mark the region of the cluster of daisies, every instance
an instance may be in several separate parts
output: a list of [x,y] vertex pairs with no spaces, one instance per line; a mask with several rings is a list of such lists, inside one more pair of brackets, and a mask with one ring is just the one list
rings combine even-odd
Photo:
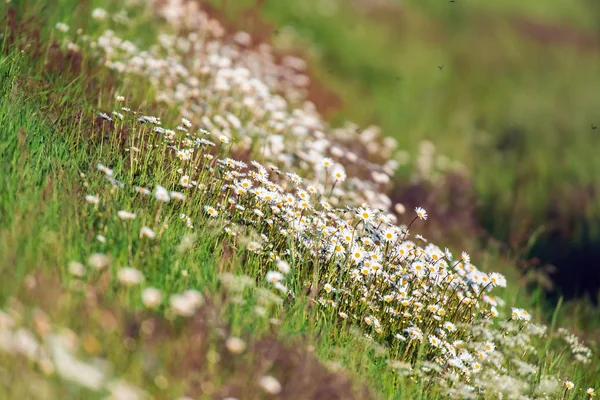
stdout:
[[[546,373],[538,363],[536,341],[544,340],[545,328],[531,323],[528,311],[518,308],[503,312],[504,301],[492,292],[508,284],[500,273],[480,271],[465,252],[456,256],[409,230],[427,217],[427,211],[418,207],[413,215],[402,215],[403,221],[390,211],[393,205],[385,192],[399,162],[392,160],[395,141],[381,137],[376,126],[361,130],[352,124],[336,129],[329,127],[305,98],[308,82],[302,61],[291,57],[277,65],[267,45],[252,47],[251,38],[242,32],[228,37],[220,24],[198,9],[195,2],[178,1],[156,4],[165,19],[185,31],[185,35],[160,34],[154,47],[144,51],[109,29],[97,38],[81,35],[64,41],[83,46],[108,67],[128,78],[145,78],[158,94],[157,99],[183,115],[177,127],[165,127],[159,117],[140,114],[124,106],[125,97],[116,96],[116,109],[98,114],[107,127],[109,143],[116,143],[116,132],[126,126],[128,149],[108,166],[97,164],[100,175],[89,174],[88,215],[95,220],[94,235],[107,254],[94,253],[86,265],[74,262],[69,268],[75,277],[86,278],[86,266],[96,270],[110,266],[123,286],[141,286],[141,299],[147,307],[163,310],[169,315],[192,316],[204,299],[197,287],[167,294],[145,283],[163,273],[174,274],[149,266],[160,261],[150,257],[162,241],[171,241],[178,222],[188,231],[211,232],[214,248],[233,251],[241,272],[272,289],[260,292],[275,305],[304,291],[327,317],[359,328],[369,339],[385,347],[396,361],[409,364],[402,374],[435,378],[450,396],[460,398],[483,396],[521,399],[559,396],[573,389],[574,383]],[[416,369],[416,362],[425,360],[428,366]],[[579,349],[575,361],[589,354]],[[178,269],[185,278],[191,271]]]
[[[143,78],[154,88],[157,100],[177,109],[184,118],[209,131],[220,141],[216,144],[228,144],[232,154],[251,154],[251,159],[266,160],[284,170],[301,170],[304,180],[323,181],[323,174],[333,174],[322,161],[325,157],[336,161],[338,182],[329,200],[333,204],[360,204],[365,201],[377,208],[388,208],[393,205],[385,193],[399,164],[393,157],[397,146],[394,138],[382,137],[379,127],[373,126],[362,129],[351,122],[340,128],[330,128],[311,102],[305,100],[309,81],[306,72],[306,63],[298,58],[286,55],[280,63],[276,63],[271,47],[265,44],[254,46],[249,36],[242,32],[226,36],[220,24],[198,9],[196,3],[175,1],[156,4],[157,9],[169,21],[179,21],[176,26],[186,30],[186,35],[160,34],[155,45],[148,49],[139,49],[132,41],[119,37],[114,30],[107,30],[97,38],[82,34],[71,37],[66,35],[62,38],[66,44],[73,43],[97,57],[107,67],[122,74],[125,82]],[[157,132],[174,137],[175,133],[189,129],[183,121],[176,129],[157,128]],[[109,114],[101,114],[106,120],[119,122],[125,111],[118,109]],[[140,115],[141,120],[151,123],[161,121],[155,117]],[[182,148],[178,156],[184,161],[190,157],[189,151]],[[196,146],[203,144],[202,138],[197,138]]]
[[[137,182],[120,183],[113,170],[101,164],[96,166],[106,184],[105,193],[122,192],[122,196],[90,194],[92,209],[110,217],[109,209],[117,214],[98,228],[104,232],[118,220],[129,223],[139,215],[144,216],[128,241],[140,241],[150,237],[159,242],[172,221],[183,220],[190,230],[223,227],[216,239],[236,249],[245,263],[238,268],[254,278],[244,277],[241,282],[259,280],[274,291],[262,296],[274,298],[274,305],[306,289],[330,317],[360,327],[365,335],[386,347],[391,355],[402,361],[413,361],[417,354],[432,363],[427,374],[434,374],[446,386],[447,394],[459,398],[481,393],[503,393],[509,398],[527,392],[552,394],[562,387],[557,377],[546,376],[533,388],[525,379],[507,387],[498,383],[515,378],[506,366],[517,365],[516,373],[523,379],[536,375],[539,367],[523,358],[523,351],[535,358],[536,348],[531,341],[545,336],[545,328],[530,323],[531,316],[525,309],[517,308],[502,312],[503,301],[492,293],[494,288],[507,286],[505,276],[495,272],[486,273],[476,268],[465,251],[457,258],[446,248],[442,249],[410,231],[412,225],[427,219],[427,210],[416,208],[406,224],[397,224],[397,217],[388,211],[371,207],[367,203],[359,205],[333,206],[329,200],[335,187],[344,187],[345,176],[340,176],[343,166],[327,156],[321,160],[323,171],[320,181],[305,182],[299,170],[284,172],[274,165],[252,161],[248,163],[230,158],[230,143],[204,128],[196,129],[186,118],[180,122],[188,128],[169,135],[156,117],[151,124],[131,112],[123,120],[141,143],[138,155],[123,173],[144,178],[143,172],[154,166],[166,180],[149,187],[137,186]],[[200,292],[189,290],[181,294],[172,294],[167,307],[168,312],[186,317],[192,315],[201,298]],[[150,286],[141,292],[144,304],[154,308],[160,304],[161,294]],[[127,286],[134,276],[135,283],[141,283],[141,272],[135,273],[128,267],[117,271],[117,278]],[[133,210],[120,210],[114,199],[131,205]],[[583,350],[577,349],[574,360],[581,360]],[[129,259],[139,259],[135,253]]]

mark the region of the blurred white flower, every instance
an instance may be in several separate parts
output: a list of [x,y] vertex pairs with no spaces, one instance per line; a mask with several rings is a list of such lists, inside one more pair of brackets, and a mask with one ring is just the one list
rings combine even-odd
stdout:
[[128,212],[124,210],[120,210],[119,212],[118,210],[118,217],[123,220],[132,220],[136,218],[136,214],[134,213]]
[[120,269],[117,273],[118,278],[121,283],[126,286],[132,286],[142,283],[144,278],[142,272],[134,268],[126,267]]
[[229,352],[233,354],[239,354],[243,352],[245,350],[246,346],[245,342],[241,339],[237,337],[229,337],[226,341],[226,346]]
[[100,20],[105,20],[108,15],[108,13],[105,9],[99,8],[95,8],[92,12],[93,13],[91,15],[93,19]]
[[156,233],[150,228],[145,226],[141,228],[140,232],[140,236],[142,237],[146,237],[150,239],[155,239],[156,235]]
[[162,301],[162,293],[159,289],[151,287],[143,289],[141,296],[142,296],[142,301],[145,306],[149,308],[156,308]]
[[71,261],[68,266],[70,274],[77,277],[83,277],[85,274],[85,267],[82,263],[74,261]]
[[271,376],[264,376],[259,379],[259,386],[266,392],[270,394],[275,395],[280,393],[282,389],[281,385],[277,379]]
[[158,201],[165,202],[169,202],[170,198],[169,193],[165,188],[159,185],[157,185],[155,189],[155,197]]

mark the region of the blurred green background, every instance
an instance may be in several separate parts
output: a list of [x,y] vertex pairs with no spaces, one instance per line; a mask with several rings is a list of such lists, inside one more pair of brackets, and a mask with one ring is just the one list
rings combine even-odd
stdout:
[[[269,25],[279,28],[266,36],[276,46],[290,46],[289,32],[299,39],[290,45],[311,62],[311,75],[339,96],[342,106],[330,117],[334,123],[349,119],[362,124],[374,123],[381,126],[384,134],[396,138],[401,148],[416,156],[422,139],[431,140],[439,153],[464,164],[469,174],[470,187],[475,196],[477,219],[488,234],[520,251],[525,258],[541,257],[540,263],[560,264],[557,280],[572,279],[566,294],[578,294],[584,288],[595,298],[600,278],[600,224],[600,205],[597,199],[600,139],[600,2],[593,0],[496,0],[485,2],[470,0],[404,0],[210,0],[242,29],[258,31]],[[407,167],[399,171],[398,182],[410,179],[413,168]],[[583,288],[593,279],[595,286]]]

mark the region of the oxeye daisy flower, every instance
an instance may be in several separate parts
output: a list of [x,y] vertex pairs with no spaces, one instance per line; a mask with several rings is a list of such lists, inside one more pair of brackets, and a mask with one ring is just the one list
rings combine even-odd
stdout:
[[113,170],[101,164],[97,164],[97,169],[102,172],[107,176],[109,176],[109,177],[113,175]]
[[167,189],[159,185],[158,184],[155,188],[155,193],[154,195],[157,201],[168,202],[170,201],[169,191],[168,193]]
[[374,213],[371,209],[367,208],[363,208],[361,207],[357,210],[357,214],[360,219],[366,223],[371,223],[373,219]]
[[150,228],[146,226],[145,226],[141,228],[140,233],[140,237],[146,237],[152,239],[154,239],[156,236],[155,232]]
[[411,266],[412,269],[414,273],[417,277],[422,277],[425,275],[426,271],[424,264],[420,262],[414,262]]
[[426,210],[420,207],[416,207],[415,210],[416,213],[419,219],[426,220],[428,216]]
[[176,157],[183,161],[187,161],[190,160],[191,156],[191,152],[189,150],[186,149],[182,150],[178,150],[177,153]]
[[521,308],[517,308],[513,307],[512,310],[511,314],[511,318],[515,320],[522,320],[529,321],[531,317],[529,313],[525,310]]
[[321,201],[320,199],[320,204],[324,209],[329,211],[330,209],[331,211],[332,207],[330,203],[323,199]]
[[450,332],[454,332],[456,329],[455,325],[451,322],[448,321],[443,324],[444,328]]
[[269,394],[275,395],[280,393],[282,389],[281,385],[277,379],[271,376],[264,376],[259,379],[259,385],[263,390]]
[[248,243],[247,248],[250,251],[256,251],[260,249],[261,247],[259,243],[254,241]]
[[190,185],[190,179],[188,175],[183,175],[180,179],[180,185],[183,187],[189,187]]
[[278,270],[283,273],[285,274],[289,273],[290,269],[289,263],[285,262],[287,261],[279,260],[276,265]]
[[340,244],[336,244],[333,246],[333,250],[334,254],[338,255],[339,256],[343,256],[345,253],[345,248]]
[[471,259],[470,258],[469,254],[464,251],[461,254],[461,259],[464,263],[469,264]]
[[415,239],[420,240],[426,243],[429,241],[426,238],[419,234],[416,234],[415,237]]
[[294,173],[287,173],[287,175],[293,183],[298,184],[302,183],[302,179],[298,174]]
[[96,205],[99,203],[99,198],[96,196],[90,195],[86,195],[86,197],[85,198],[88,203]]
[[387,228],[384,232],[384,240],[387,242],[394,242],[397,238],[397,234],[394,228]]
[[252,188],[253,184],[251,180],[247,179],[244,179],[239,182],[239,186],[247,190]]
[[565,385],[566,390],[570,390],[574,388],[574,383],[572,381],[568,381],[568,380],[564,382],[564,387]]
[[491,283],[495,286],[506,287],[506,279],[503,275],[494,272],[489,275],[489,279]]
[[406,209],[404,205],[400,203],[396,203],[394,206],[394,210],[397,211],[395,212],[401,215],[405,213],[406,211]]
[[69,27],[67,24],[60,22],[56,24],[55,27],[58,31],[64,33],[68,32],[69,28]]
[[236,337],[231,337],[226,340],[226,341],[225,345],[229,352],[233,354],[240,354],[245,351],[246,346],[245,342],[240,338]]
[[182,201],[185,199],[185,194],[175,191],[170,192],[170,198],[177,200]]
[[125,97],[121,95],[116,95],[115,98],[116,101],[119,102],[123,102],[125,101]]
[[352,255],[351,253],[352,260],[356,263],[357,263],[363,259],[364,255],[364,250],[363,250],[359,248],[356,248],[352,250]]
[[347,244],[348,244],[352,243],[353,239],[353,235],[352,231],[346,230],[345,229],[342,233],[342,240]]
[[105,20],[108,15],[108,13],[105,9],[101,8],[96,8],[92,11],[91,15],[93,19],[100,20]]
[[162,299],[162,294],[160,290],[152,287],[148,287],[143,290],[141,295],[143,304],[148,308],[155,308],[161,303]]
[[268,271],[266,275],[266,280],[271,283],[276,283],[281,281],[285,277],[280,272],[274,271]]
[[587,393],[590,397],[591,398],[595,396],[596,395],[595,393],[595,389],[593,388],[588,388],[586,391],[586,395]]
[[230,140],[229,139],[229,138],[224,135],[220,135],[219,137],[219,141],[224,144],[228,144]]
[[298,196],[300,200],[308,200],[310,196],[308,192],[302,189],[298,189],[297,192]]
[[441,340],[435,336],[434,335],[430,335],[428,338],[429,343],[433,346],[435,347],[439,347],[441,344]]
[[346,180],[346,176],[347,177],[343,167],[339,165],[337,165],[332,171],[332,176],[336,181],[343,182]]
[[289,289],[284,285],[280,282],[276,282],[275,284],[274,282],[274,287],[278,290],[284,294],[287,294],[289,291]]
[[404,331],[407,332],[411,340],[421,340],[423,336],[422,331],[418,328],[413,326],[413,327],[406,328]]
[[312,194],[316,194],[318,191],[316,187],[311,185],[306,187],[308,188],[307,189],[308,193]]
[[135,186],[135,191],[143,195],[150,195],[151,193],[151,191],[149,189],[141,187]]
[[169,300],[171,308],[175,313],[181,316],[188,317],[192,316],[194,313],[196,308],[192,299],[185,295],[172,295]]
[[214,217],[218,216],[218,214],[219,214],[217,210],[210,206],[204,206],[204,209],[207,214],[209,214],[209,216]]
[[133,268],[127,267],[119,270],[117,273],[118,278],[121,283],[126,286],[131,286],[139,284],[143,281],[143,276],[142,272]]
[[70,262],[68,266],[70,274],[77,277],[83,277],[85,274],[85,267],[82,263],[76,262]]
[[96,269],[102,269],[106,267],[111,264],[111,259],[110,257],[100,253],[95,253],[91,255],[90,255],[88,259],[88,264],[92,267]]
[[135,213],[131,213],[124,210],[121,210],[117,213],[119,218],[123,220],[132,220],[136,218],[136,214]]
[[184,126],[188,128],[191,128],[192,124],[191,123],[188,119],[184,118],[183,117],[181,121]]
[[324,158],[322,161],[322,165],[326,168],[333,166],[334,164],[333,160],[330,158]]

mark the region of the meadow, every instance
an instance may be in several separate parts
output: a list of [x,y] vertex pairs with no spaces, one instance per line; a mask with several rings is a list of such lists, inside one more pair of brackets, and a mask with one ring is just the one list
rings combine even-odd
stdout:
[[[435,242],[426,237],[428,224],[435,224],[436,205],[404,205],[391,195],[408,179],[414,184],[444,185],[447,169],[433,172],[417,160],[429,132],[447,129],[447,134],[429,138],[455,168],[472,177],[476,189],[486,182],[493,189],[476,191],[477,198],[502,209],[504,200],[493,193],[515,177],[478,175],[475,157],[483,157],[493,171],[494,152],[485,147],[474,153],[464,125],[451,123],[439,112],[445,107],[412,108],[410,94],[388,90],[400,59],[376,56],[386,45],[387,26],[372,26],[364,39],[326,32],[337,27],[328,23],[302,15],[302,24],[314,24],[313,42],[332,40],[322,55],[342,59],[338,65],[311,53],[300,59],[292,44],[308,35],[293,33],[288,53],[259,40],[261,32],[231,30],[246,5],[242,2],[213,5],[208,14],[194,1],[121,2],[35,1],[3,2],[0,62],[0,161],[0,273],[0,398],[171,399],[322,399],[347,398],[434,399],[438,398],[591,399],[600,379],[596,310],[584,300],[549,302],[542,291],[499,246],[468,236],[469,256],[444,229],[437,229]],[[316,81],[342,100],[334,113],[317,99],[310,103]],[[260,18],[275,18],[286,36],[285,10],[275,2],[264,2]],[[582,134],[568,144],[582,163],[593,148]],[[425,51],[407,80],[430,79],[422,67],[435,57]],[[439,87],[456,83],[451,63],[445,62]],[[565,11],[544,18],[588,18],[565,2]],[[487,106],[499,121],[506,110],[493,104],[503,96],[494,91]],[[534,155],[522,170],[545,169]],[[577,108],[580,123],[594,107],[589,94],[589,108]],[[357,53],[353,56],[337,41],[351,40]],[[554,111],[549,92],[538,95],[548,101],[546,113]],[[544,146],[564,148],[557,133],[555,145],[545,139]],[[441,18],[446,14],[433,7],[424,11]],[[524,118],[526,101],[513,107]],[[539,75],[543,87],[553,76]],[[509,96],[510,86],[495,82]]]
[[[402,158],[407,165],[398,172],[409,188],[414,179],[438,180],[439,172],[459,171],[468,184],[461,189],[474,204],[467,218],[476,220],[492,238],[502,241],[528,258],[540,258],[543,262],[558,266],[555,282],[569,282],[561,288],[568,296],[585,294],[597,299],[597,287],[586,283],[599,279],[596,271],[576,265],[596,264],[600,259],[599,249],[598,185],[594,175],[598,168],[594,151],[598,144],[598,116],[597,75],[600,65],[598,54],[598,5],[592,1],[557,1],[550,7],[542,1],[506,2],[354,1],[262,1],[258,10],[254,1],[214,1],[212,3],[244,28],[261,32],[268,26],[285,28],[270,30],[273,43],[299,50],[310,60],[311,73],[339,95],[338,102],[323,98],[334,120],[342,121],[349,118],[362,124],[376,123],[387,136],[394,137],[405,151]],[[433,156],[422,156],[424,140],[435,144]],[[535,246],[527,246],[533,232],[537,232]],[[452,200],[446,195],[440,201],[447,203]]]

